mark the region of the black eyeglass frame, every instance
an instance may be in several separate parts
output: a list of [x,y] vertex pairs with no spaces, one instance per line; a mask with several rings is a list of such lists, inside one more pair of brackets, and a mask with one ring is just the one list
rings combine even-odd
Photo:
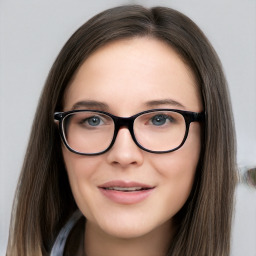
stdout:
[[[91,110],[85,109],[87,110],[75,110],[63,112],[54,112],[54,119],[59,122],[59,130],[61,138],[68,150],[74,153],[81,155],[85,155],[89,156],[98,155],[102,154],[106,152],[114,145],[118,132],[122,127],[126,127],[129,131],[135,144],[141,149],[147,152],[158,154],[167,153],[172,152],[177,150],[183,146],[188,136],[189,131],[190,123],[195,122],[200,122],[204,121],[205,115],[204,111],[199,113],[175,109],[153,109],[140,112],[132,116],[128,117],[119,117],[103,111]],[[110,117],[114,122],[114,132],[112,140],[109,146],[104,150],[100,152],[94,153],[83,153],[76,151],[69,146],[67,142],[64,134],[63,123],[64,118],[68,115],[75,113],[79,113],[80,112],[87,112],[98,113],[106,115]],[[141,115],[153,112],[157,112],[160,111],[169,111],[178,113],[182,115],[185,121],[186,129],[184,137],[180,145],[173,149],[164,151],[153,151],[143,147],[137,140],[134,133],[133,127],[135,119]]]

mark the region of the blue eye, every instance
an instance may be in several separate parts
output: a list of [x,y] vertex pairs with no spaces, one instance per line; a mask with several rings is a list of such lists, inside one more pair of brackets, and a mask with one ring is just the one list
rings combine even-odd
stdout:
[[168,116],[161,114],[157,115],[154,115],[156,116],[152,117],[151,121],[153,125],[159,126],[164,125],[169,118]]
[[71,120],[73,125],[80,128],[87,130],[96,130],[103,129],[113,123],[113,120],[109,117],[107,115],[94,113],[85,111],[87,112],[78,112],[72,115],[71,114],[72,118]]
[[93,116],[89,118],[85,121],[91,126],[97,126],[101,124],[102,120],[97,116]]

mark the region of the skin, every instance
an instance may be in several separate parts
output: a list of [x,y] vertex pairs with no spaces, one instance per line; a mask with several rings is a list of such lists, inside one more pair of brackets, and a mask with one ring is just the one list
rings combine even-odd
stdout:
[[[87,219],[85,233],[86,255],[92,256],[106,255],[136,255],[140,256],[147,255],[165,255],[174,232],[173,217],[182,207],[190,194],[200,153],[200,124],[196,122],[191,124],[187,141],[179,150],[164,154],[154,154],[143,151],[135,145],[128,130],[122,127],[119,132],[115,144],[108,152],[97,156],[83,156],[72,153],[63,146],[63,154],[73,194],[79,208]],[[103,110],[115,115],[125,117],[130,116],[142,111],[155,108],[171,108],[199,112],[203,110],[202,103],[193,73],[170,46],[156,39],[141,37],[116,41],[102,47],[92,54],[81,66],[67,90],[64,99],[64,112],[74,108]],[[133,204],[121,204],[114,202],[107,198],[99,191],[98,186],[111,180],[134,181],[150,185],[155,187],[151,195],[141,202]],[[76,103],[82,101],[93,101],[104,103],[100,105],[82,106]],[[152,103],[152,101],[166,101],[167,98],[170,102],[158,102]]]

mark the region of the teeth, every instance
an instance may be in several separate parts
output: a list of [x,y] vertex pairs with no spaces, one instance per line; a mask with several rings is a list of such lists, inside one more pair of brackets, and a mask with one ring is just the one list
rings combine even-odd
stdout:
[[136,191],[144,189],[141,187],[108,187],[104,189],[109,190],[124,191]]

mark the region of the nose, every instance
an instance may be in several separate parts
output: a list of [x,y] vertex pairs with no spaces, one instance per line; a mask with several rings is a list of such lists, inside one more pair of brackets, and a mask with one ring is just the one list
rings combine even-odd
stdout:
[[118,132],[116,139],[114,144],[107,154],[107,159],[108,163],[113,165],[118,165],[124,168],[125,168],[131,165],[135,166],[136,165],[140,166],[143,162],[143,153],[141,149],[137,146],[133,140],[129,131],[127,128],[121,128]]

